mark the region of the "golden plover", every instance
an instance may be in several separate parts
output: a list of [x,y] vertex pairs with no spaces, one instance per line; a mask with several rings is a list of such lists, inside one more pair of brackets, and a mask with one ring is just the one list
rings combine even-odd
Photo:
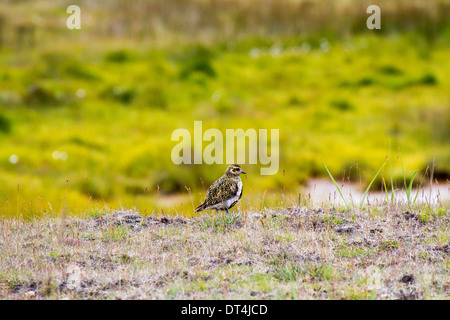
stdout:
[[213,209],[217,210],[227,211],[235,205],[239,201],[242,196],[242,181],[240,177],[240,173],[246,174],[238,164],[232,164],[227,169],[224,175],[214,182],[208,189],[206,195],[206,199],[200,206],[196,208],[194,212]]

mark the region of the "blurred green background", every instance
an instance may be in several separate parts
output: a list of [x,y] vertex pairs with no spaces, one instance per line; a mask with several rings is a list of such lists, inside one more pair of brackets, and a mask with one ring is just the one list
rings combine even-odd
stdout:
[[[193,131],[193,120],[203,120],[203,129],[280,129],[280,171],[274,176],[260,176],[260,165],[242,164],[248,174],[244,181],[245,206],[259,205],[272,195],[274,199],[298,194],[310,178],[327,177],[322,160],[335,175],[366,186],[392,149],[395,187],[402,187],[403,178],[400,154],[408,177],[416,169],[423,170],[435,160],[434,177],[447,182],[450,171],[449,124],[450,94],[450,0],[409,1],[205,0],[124,1],[2,0],[0,8],[0,216],[30,216],[45,212],[59,213],[63,208],[73,213],[107,207],[136,208],[144,213],[171,212],[189,215],[200,202],[207,186],[224,173],[226,165],[173,165],[171,132],[179,127]],[[75,3],[81,7],[81,30],[66,29],[67,7]],[[368,30],[366,7],[376,3],[381,9],[381,30]]]

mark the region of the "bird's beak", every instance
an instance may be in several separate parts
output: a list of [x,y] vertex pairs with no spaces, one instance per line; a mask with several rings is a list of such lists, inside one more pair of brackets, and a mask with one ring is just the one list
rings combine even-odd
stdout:
[[246,174],[246,172],[242,171],[241,172],[241,173]]

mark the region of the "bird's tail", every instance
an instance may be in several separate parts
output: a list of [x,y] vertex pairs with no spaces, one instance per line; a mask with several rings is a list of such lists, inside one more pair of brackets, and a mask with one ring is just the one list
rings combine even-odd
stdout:
[[205,210],[206,206],[206,203],[203,203],[195,209],[194,213],[199,212]]

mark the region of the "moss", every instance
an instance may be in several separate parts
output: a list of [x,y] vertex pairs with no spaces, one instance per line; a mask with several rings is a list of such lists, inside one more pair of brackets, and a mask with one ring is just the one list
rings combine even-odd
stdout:
[[[192,130],[193,120],[203,120],[203,128],[217,128],[223,132],[228,128],[256,129],[272,128],[280,130],[280,171],[274,176],[260,176],[261,164],[244,164],[249,175],[244,182],[244,199],[261,203],[262,193],[266,190],[265,204],[279,202],[281,189],[286,198],[297,197],[299,190],[311,177],[328,179],[323,160],[336,180],[349,179],[365,189],[384,160],[392,142],[393,178],[395,188],[403,186],[401,165],[397,159],[397,149],[401,153],[407,179],[416,168],[423,172],[435,157],[435,177],[444,181],[449,175],[449,153],[445,147],[448,139],[446,88],[448,69],[440,67],[448,53],[447,46],[440,44],[430,49],[432,53],[426,60],[415,50],[403,50],[421,45],[416,38],[400,35],[396,37],[351,36],[345,41],[328,39],[330,50],[325,53],[320,48],[320,37],[239,38],[230,48],[222,41],[150,47],[136,44],[121,48],[101,42],[98,47],[81,44],[75,48],[61,41],[51,50],[40,47],[14,55],[6,50],[0,53],[1,58],[12,62],[2,69],[0,119],[0,138],[2,142],[0,153],[0,193],[13,205],[16,201],[16,170],[20,170],[22,183],[30,186],[22,196],[27,200],[43,197],[52,204],[59,203],[61,188],[67,188],[67,201],[79,208],[114,203],[139,203],[146,208],[157,208],[156,194],[197,202],[208,185],[222,175],[225,165],[172,165],[170,152],[176,143],[170,140],[173,130],[181,128]],[[379,191],[383,177],[390,182],[390,173],[385,169],[373,184],[372,191]],[[52,159],[54,150],[68,153],[66,161]],[[21,160],[14,167],[8,160],[13,153]],[[181,210],[181,200],[176,200],[172,207]],[[183,213],[189,214],[184,201]],[[85,56],[78,55],[81,47]],[[191,200],[186,188],[191,189]]]
[[6,117],[0,114],[0,133],[10,133],[12,128],[12,125],[10,120]]

